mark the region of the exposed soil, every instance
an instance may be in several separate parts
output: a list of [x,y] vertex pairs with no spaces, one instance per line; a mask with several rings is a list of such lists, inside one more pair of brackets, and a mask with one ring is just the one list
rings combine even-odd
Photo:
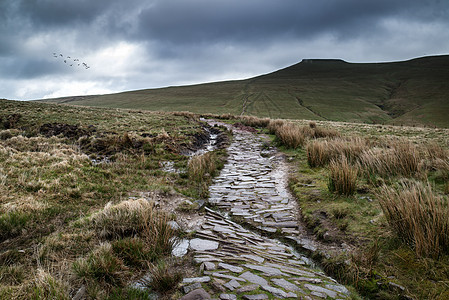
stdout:
[[84,127],[77,125],[72,125],[60,123],[48,123],[42,125],[39,129],[39,133],[47,137],[62,135],[65,137],[72,139],[78,139],[83,136],[91,136],[97,131],[95,127],[91,125]]

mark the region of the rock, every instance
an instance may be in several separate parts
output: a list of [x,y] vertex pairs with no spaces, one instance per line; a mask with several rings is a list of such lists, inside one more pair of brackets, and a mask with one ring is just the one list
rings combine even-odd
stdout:
[[251,285],[247,285],[240,288],[235,291],[240,294],[243,293],[253,291],[259,288],[259,285],[257,284],[249,284]]
[[172,250],[172,255],[176,257],[181,257],[187,254],[189,246],[189,240],[185,239],[180,239],[182,240],[177,241],[174,246]]
[[245,264],[244,266],[251,269],[263,272],[265,274],[268,276],[286,276],[288,277],[289,275],[284,273],[278,269],[277,268],[262,266],[249,264]]
[[185,286],[183,288],[184,293],[186,294],[196,289],[200,289],[202,286],[200,285],[202,284],[198,282],[191,285]]
[[226,290],[224,286],[221,284],[224,284],[224,281],[223,283],[216,281],[215,280],[218,280],[214,278],[214,280],[215,281],[211,283],[212,287],[215,291],[221,292],[225,292]]
[[265,259],[259,256],[248,254],[244,254],[246,255],[241,255],[242,257],[250,259],[260,263],[263,263]]
[[180,230],[181,228],[177,222],[175,221],[171,221],[167,222],[167,223],[172,229],[176,231],[176,230]]
[[196,300],[211,299],[211,297],[204,289],[200,288],[192,291],[180,298],[180,300]]
[[78,290],[74,297],[73,296],[72,300],[80,300],[85,298],[86,290],[86,286],[84,285],[82,285]]
[[231,279],[231,280],[233,279],[237,281],[243,282],[247,281],[243,278],[239,278],[242,276],[237,277],[230,275],[223,274],[216,272],[215,271],[212,275],[212,276],[222,278]]
[[271,281],[277,285],[289,291],[294,291],[304,293],[299,287],[292,283],[284,279],[272,278]]
[[241,286],[235,279],[233,279],[228,282],[229,283],[224,284],[224,288],[225,287],[232,291]]
[[322,287],[309,284],[306,284],[303,286],[313,292],[316,292],[325,294],[331,298],[335,299],[337,296],[337,292],[327,289]]
[[263,278],[248,271],[238,276],[241,278],[245,279],[250,282],[253,283],[260,285],[268,285],[268,282]]
[[299,283],[298,281],[304,281],[302,282],[306,281],[305,282],[313,283],[317,284],[322,282],[322,280],[318,278],[301,277],[299,277],[298,279],[297,277],[297,283]]
[[274,296],[276,297],[285,298],[287,297],[287,293],[284,291],[280,289],[272,287],[267,285],[264,285],[260,287],[262,288],[262,289],[269,292]]
[[230,271],[235,273],[239,273],[243,272],[243,268],[242,267],[234,266],[229,264],[223,263],[219,263],[218,266],[224,269],[226,269]]
[[336,291],[343,294],[349,295],[349,292],[347,288],[341,285],[334,285],[329,284],[325,285],[326,288]]
[[196,283],[208,282],[212,279],[208,276],[203,276],[203,277],[185,278],[184,278],[182,282],[183,284]]
[[391,288],[401,291],[405,291],[405,287],[402,286],[393,282],[389,282],[388,284]]
[[226,294],[222,293],[224,294],[220,294],[220,299],[227,300],[237,300],[237,296],[233,294]]
[[190,248],[194,250],[199,251],[214,250],[218,249],[219,245],[219,243],[215,241],[208,240],[197,238],[190,240]]
[[242,299],[253,300],[259,300],[268,299],[268,296],[265,294],[257,294],[253,295],[243,295]]
[[204,270],[211,271],[215,270],[216,269],[216,265],[214,263],[210,262],[207,262],[207,261],[203,263]]

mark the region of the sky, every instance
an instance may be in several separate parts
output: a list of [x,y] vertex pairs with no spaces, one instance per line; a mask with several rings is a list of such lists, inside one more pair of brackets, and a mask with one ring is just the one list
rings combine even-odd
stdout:
[[449,54],[449,1],[444,0],[144,0],[0,0],[0,98],[26,100],[78,95],[101,94],[132,90],[247,78],[271,72],[294,64],[305,58],[339,58],[351,62],[383,62],[405,60],[423,56]]

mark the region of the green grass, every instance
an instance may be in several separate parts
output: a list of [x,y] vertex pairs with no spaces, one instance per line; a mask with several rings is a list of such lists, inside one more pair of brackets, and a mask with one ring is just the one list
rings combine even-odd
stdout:
[[449,127],[449,105],[447,97],[449,90],[447,83],[449,79],[449,56],[435,56],[415,59],[409,61],[389,63],[349,63],[339,60],[319,60],[305,61],[275,72],[245,80],[143,90],[104,95],[59,98],[44,101],[79,105],[167,111],[188,111],[196,113],[213,113],[218,114],[229,113],[238,115],[242,113],[262,117],[293,119],[306,119],[402,125],[423,125],[443,127]]

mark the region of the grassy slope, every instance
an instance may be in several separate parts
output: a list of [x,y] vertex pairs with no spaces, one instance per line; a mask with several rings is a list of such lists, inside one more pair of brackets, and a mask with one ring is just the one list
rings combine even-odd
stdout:
[[449,128],[449,104],[447,96],[449,92],[449,56],[437,56],[421,58],[403,62],[361,64],[349,63],[339,60],[308,60],[275,72],[250,79],[179,87],[133,91],[107,95],[53,99],[47,102],[60,102],[80,105],[170,111],[189,111],[197,113],[221,113],[241,114],[245,105],[245,113],[261,117],[326,120],[354,122],[420,125],[432,125]]
[[[152,243],[147,243],[142,232],[138,232],[138,237],[123,236],[110,238],[102,236],[102,228],[95,229],[91,216],[103,209],[106,203],[123,203],[130,196],[140,197],[140,192],[154,191],[168,196],[174,190],[197,198],[198,186],[186,176],[188,157],[177,153],[183,144],[193,142],[193,135],[203,130],[196,119],[164,113],[80,107],[0,100],[0,299],[68,299],[69,291],[73,295],[84,283],[91,298],[105,298],[112,293],[122,293],[121,289],[126,281],[148,270],[146,262],[160,257],[159,253],[149,251]],[[65,124],[66,132],[49,136],[42,132],[43,124],[54,123]],[[171,161],[183,174],[165,172],[162,166],[163,161]],[[119,247],[130,247],[130,257],[121,258],[122,251],[110,250],[109,244]],[[106,156],[109,162],[96,164],[90,159],[94,157],[98,160]],[[79,138],[70,135],[84,132],[86,136]],[[95,263],[101,264],[97,271],[88,269],[95,267]],[[75,262],[84,264],[76,270]],[[131,295],[122,295],[122,299],[130,299]],[[113,215],[105,221],[114,222]],[[103,253],[109,254],[102,262]],[[124,220],[131,222],[134,218]]]

